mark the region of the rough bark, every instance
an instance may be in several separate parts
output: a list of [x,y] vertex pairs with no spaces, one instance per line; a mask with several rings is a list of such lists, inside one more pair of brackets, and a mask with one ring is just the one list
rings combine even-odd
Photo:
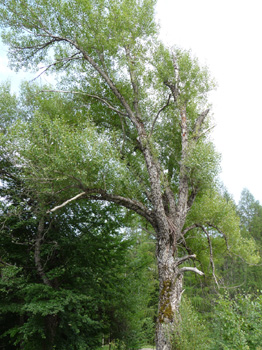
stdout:
[[159,281],[160,285],[159,290],[159,297],[158,314],[156,332],[156,350],[171,350],[171,337],[174,330],[175,326],[179,320],[179,308],[181,300],[183,283],[183,274],[180,274],[173,255],[173,250],[169,244],[163,244],[159,243],[157,255],[158,263]]

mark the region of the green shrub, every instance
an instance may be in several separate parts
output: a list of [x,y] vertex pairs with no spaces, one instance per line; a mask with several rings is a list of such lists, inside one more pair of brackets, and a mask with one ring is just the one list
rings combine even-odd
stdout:
[[204,320],[202,320],[197,312],[186,298],[184,298],[181,304],[180,311],[181,320],[172,337],[173,350],[199,350],[197,349],[205,350],[209,350],[211,345],[211,337],[210,332],[208,328],[205,324]]
[[220,349],[223,350],[257,350],[261,349],[262,337],[262,325],[261,321],[262,315],[262,296],[243,295],[239,295],[232,299],[230,299],[227,295],[219,299],[215,308],[214,329],[214,337],[215,341],[213,349],[216,350]]

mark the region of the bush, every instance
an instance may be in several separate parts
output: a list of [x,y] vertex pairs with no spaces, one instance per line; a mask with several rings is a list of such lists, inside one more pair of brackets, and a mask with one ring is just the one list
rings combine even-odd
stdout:
[[214,329],[215,346],[211,349],[218,350],[218,349],[225,350],[257,350],[261,349],[262,337],[262,325],[261,321],[262,309],[262,296],[243,295],[239,295],[232,299],[230,299],[227,295],[219,299],[215,308]]
[[184,298],[181,304],[180,311],[181,321],[176,331],[172,336],[172,342],[174,350],[194,350],[198,349],[205,350],[209,350],[211,345],[211,339],[210,332],[204,320],[202,320],[197,312],[186,298]]

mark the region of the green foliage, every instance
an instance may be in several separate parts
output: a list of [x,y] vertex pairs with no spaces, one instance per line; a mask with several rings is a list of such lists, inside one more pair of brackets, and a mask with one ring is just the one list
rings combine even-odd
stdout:
[[10,82],[4,82],[6,83],[1,83],[0,88],[0,113],[1,117],[0,126],[0,132],[4,132],[9,125],[17,118],[19,114],[18,108],[18,101],[16,95],[11,93],[11,86]]
[[262,300],[261,295],[256,296],[248,295],[239,295],[232,299],[227,296],[224,298],[220,298],[215,309],[214,327],[215,343],[213,349],[234,350],[232,349],[251,350],[257,350],[261,344],[262,340],[261,311],[262,313]]
[[[240,256],[248,262],[251,263],[258,263],[260,259],[255,241],[250,235],[245,237],[241,234],[239,217],[236,213],[234,202],[226,200],[218,191],[211,190],[206,192],[203,196],[198,197],[193,206],[188,216],[188,222],[194,222],[209,227],[219,227],[220,232],[215,232],[212,236],[213,241],[218,243],[224,250],[228,249],[233,254]],[[198,244],[196,241],[191,244]],[[227,233],[225,238],[223,233]]]
[[211,333],[206,323],[202,320],[200,315],[196,312],[189,301],[185,297],[181,304],[180,311],[181,317],[181,321],[178,326],[174,332],[172,336],[172,342],[174,350],[185,350],[183,349],[192,350],[201,349],[205,350],[209,350],[212,342],[211,337]]
[[[2,27],[12,27],[3,34],[3,40],[15,47],[27,47],[27,49],[21,50],[14,50],[10,53],[11,65],[18,69],[20,66],[19,62],[31,68],[48,60],[47,52],[51,47],[51,45],[45,45],[46,41],[45,34],[43,27],[48,28],[49,31],[55,33],[57,38],[61,37],[65,38],[69,42],[77,37],[78,44],[90,53],[96,55],[102,47],[105,52],[105,57],[106,61],[111,57],[118,58],[118,49],[124,45],[134,44],[137,40],[142,40],[156,31],[155,24],[153,20],[154,7],[155,0],[129,0],[121,1],[93,0],[53,1],[42,0],[32,1],[23,0],[18,3],[11,0],[9,1],[1,1],[1,13],[0,20]],[[67,44],[54,39],[54,56],[59,58],[61,65],[55,69],[60,69],[63,64],[62,59],[71,55],[75,50],[66,50]],[[36,45],[36,48],[30,58],[28,56],[31,47]],[[26,32],[21,31],[26,28]]]
[[[18,345],[31,350],[54,344],[60,349],[94,349],[101,341],[103,334],[113,339],[119,339],[119,343],[125,343],[129,348],[153,335],[149,330],[155,314],[155,303],[150,306],[151,294],[155,292],[154,266],[154,245],[150,237],[139,232],[134,236],[131,229],[125,237],[122,227],[132,219],[130,215],[126,217],[125,212],[113,206],[106,205],[102,206],[91,202],[89,206],[75,204],[59,215],[54,217],[41,244],[41,260],[45,262],[45,272],[53,287],[45,285],[36,271],[34,260],[34,239],[37,227],[37,220],[32,218],[32,206],[21,212],[24,194],[13,180],[9,179],[6,185],[15,184],[13,195],[9,192],[8,202],[3,206],[4,214],[1,218],[1,248],[0,315],[0,325],[1,341],[8,349]],[[17,210],[11,211],[8,204],[14,200],[15,194]]]

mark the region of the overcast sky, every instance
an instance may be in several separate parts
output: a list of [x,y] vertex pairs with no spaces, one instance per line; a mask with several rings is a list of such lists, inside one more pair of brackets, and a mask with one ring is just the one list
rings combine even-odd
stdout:
[[[213,133],[217,149],[222,155],[222,171],[221,178],[228,190],[238,202],[242,190],[245,186],[262,204],[262,181],[261,176],[262,170],[260,153],[262,144],[262,103],[262,38],[261,1],[255,0],[158,0],[157,11],[157,17],[161,26],[161,37],[167,44],[179,46],[186,49],[191,49],[193,54],[199,58],[200,62],[207,65],[218,84],[218,89],[212,94],[211,99],[216,126]],[[12,78],[12,86],[15,90],[19,84],[20,78],[31,79],[28,73],[16,74],[7,69],[6,51],[0,43],[0,81]]]
[[228,190],[238,202],[242,190],[245,186],[262,204],[262,168],[261,159],[262,137],[262,23],[261,15],[262,11],[262,3],[258,0],[185,0],[180,1],[174,0],[158,0],[157,13],[161,26],[161,36],[167,43],[177,45],[187,49],[191,49],[193,54],[199,58],[200,62],[207,65],[218,84],[218,88],[212,95],[213,111],[216,124],[214,131],[214,138],[217,149],[222,155],[222,173],[221,177]]

